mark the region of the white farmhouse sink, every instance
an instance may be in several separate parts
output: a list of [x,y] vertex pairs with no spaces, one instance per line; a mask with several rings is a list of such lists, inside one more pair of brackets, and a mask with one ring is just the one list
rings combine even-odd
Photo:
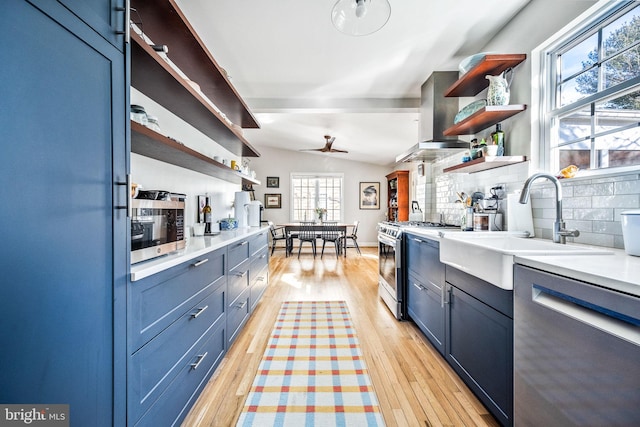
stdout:
[[547,240],[516,237],[506,233],[446,233],[440,241],[440,261],[475,276],[503,289],[513,290],[513,271],[514,257],[527,255],[538,256],[588,255],[600,255],[613,254],[608,250],[587,246],[560,244]]

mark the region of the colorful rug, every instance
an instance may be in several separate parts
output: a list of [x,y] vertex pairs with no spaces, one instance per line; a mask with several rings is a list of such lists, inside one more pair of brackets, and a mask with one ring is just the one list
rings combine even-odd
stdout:
[[285,426],[297,427],[306,426],[384,426],[382,415],[359,346],[345,301],[322,301],[318,302],[287,302],[283,303],[251,389],[236,426],[248,427]]

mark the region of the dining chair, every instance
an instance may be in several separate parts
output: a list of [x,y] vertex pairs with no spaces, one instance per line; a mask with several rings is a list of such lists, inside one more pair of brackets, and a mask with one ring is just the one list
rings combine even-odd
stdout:
[[[349,247],[355,247],[360,255],[361,255],[361,251],[358,244],[357,239],[357,234],[359,223],[358,219],[353,224],[353,228],[350,234],[345,235],[343,238],[347,240],[347,241],[344,246],[345,252],[345,256],[346,254],[346,249]],[[348,241],[350,240],[353,242],[353,246],[349,246]]]
[[285,253],[287,257],[291,251],[292,241],[291,236],[286,234],[285,227],[276,227],[272,221],[268,221],[268,223],[272,239],[272,247],[271,254],[273,255],[278,241],[285,241]]
[[337,258],[341,250],[340,251],[343,235],[339,227],[337,221],[325,221],[322,227],[321,238],[323,242],[321,254],[321,259],[325,249],[326,242],[331,242],[334,244],[336,256]]
[[312,246],[313,255],[315,259],[316,253],[316,237],[315,222],[300,222],[300,229],[298,233],[299,246],[298,255],[299,259],[302,246],[304,242],[310,242]]

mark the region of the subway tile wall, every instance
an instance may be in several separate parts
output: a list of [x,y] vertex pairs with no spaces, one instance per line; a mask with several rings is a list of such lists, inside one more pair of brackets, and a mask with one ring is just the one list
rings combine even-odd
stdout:
[[[563,215],[567,228],[580,230],[580,237],[566,239],[570,242],[617,248],[624,248],[623,242],[620,213],[625,210],[640,209],[640,172],[622,175],[597,178],[581,178],[573,180],[561,180],[563,196]],[[520,192],[529,174],[529,161],[472,174],[458,173],[444,173],[442,170],[458,162],[458,157],[426,165],[425,206],[427,219],[437,221],[442,217],[446,223],[459,225],[462,211],[462,204],[456,202],[458,192],[469,194],[479,191],[490,197],[490,188],[500,183],[506,186],[506,193]],[[552,231],[555,218],[555,188],[549,180],[540,179],[535,182],[531,190],[531,205],[536,237],[552,240]],[[500,209],[503,213],[505,231],[509,229],[507,219],[508,207],[504,199],[500,204]]]

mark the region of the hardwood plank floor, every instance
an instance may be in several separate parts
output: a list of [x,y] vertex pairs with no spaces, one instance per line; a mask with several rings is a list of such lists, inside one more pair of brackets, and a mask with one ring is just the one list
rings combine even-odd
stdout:
[[343,300],[347,303],[367,365],[387,426],[495,426],[499,425],[463,383],[412,322],[398,322],[377,295],[377,248],[363,248],[363,255],[359,256],[353,249],[349,251],[348,257],[336,259],[332,251],[326,251],[322,259],[303,252],[300,257],[285,257],[283,250],[277,250],[270,262],[270,283],[254,313],[212,377],[182,425],[186,427],[197,426],[234,426],[243,406],[282,302],[289,300]]

